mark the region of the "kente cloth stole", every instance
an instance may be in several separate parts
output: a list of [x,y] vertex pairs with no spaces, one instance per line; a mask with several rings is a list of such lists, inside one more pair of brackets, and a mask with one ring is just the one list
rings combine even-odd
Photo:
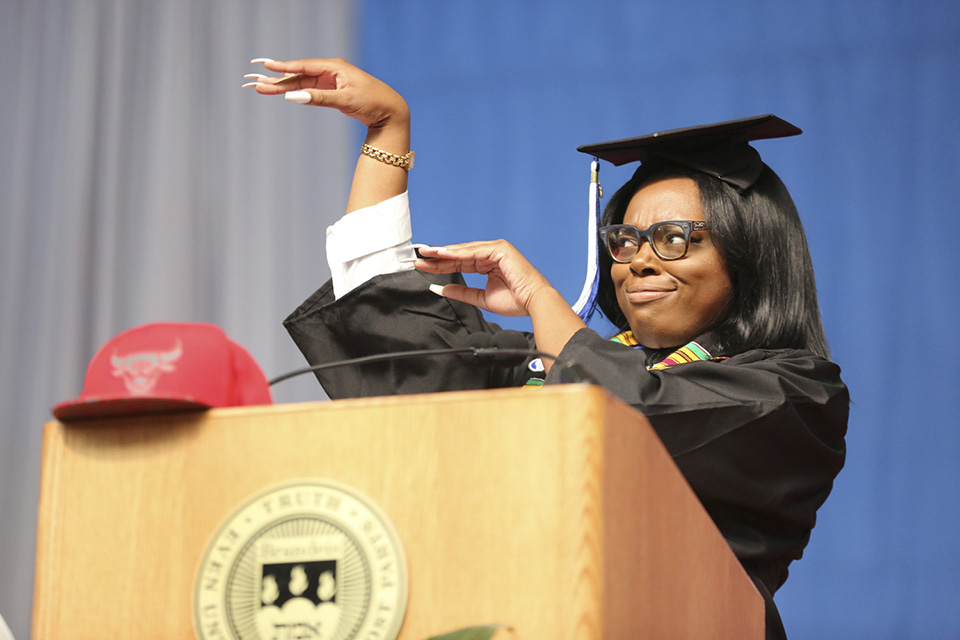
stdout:
[[[655,371],[663,370],[676,365],[697,361],[726,359],[724,358],[713,358],[708,351],[695,341],[692,341],[675,350],[657,364],[647,367],[648,370]],[[631,331],[625,331],[615,336],[610,340],[635,348],[643,348],[636,339]]]

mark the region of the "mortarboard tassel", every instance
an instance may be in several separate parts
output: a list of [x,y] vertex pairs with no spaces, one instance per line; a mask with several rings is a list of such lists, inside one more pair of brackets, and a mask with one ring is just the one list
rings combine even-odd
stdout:
[[591,176],[589,192],[588,248],[587,253],[587,266],[584,286],[577,302],[573,305],[573,309],[584,322],[588,323],[595,311],[599,284],[598,248],[597,244],[598,234],[598,222],[601,209],[599,201],[602,196],[602,190],[599,183],[599,159],[595,157],[591,163]]

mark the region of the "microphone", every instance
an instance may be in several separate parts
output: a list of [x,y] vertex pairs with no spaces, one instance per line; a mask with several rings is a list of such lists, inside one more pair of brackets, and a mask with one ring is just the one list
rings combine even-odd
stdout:
[[[523,333],[511,330],[504,330],[494,333],[474,333],[467,337],[466,344],[472,350],[471,357],[467,360],[482,368],[491,368],[497,366],[509,367],[519,365],[530,355],[545,356],[539,352],[530,350],[527,339]],[[555,360],[555,357],[547,355],[551,359]]]
[[285,373],[270,380],[269,386],[306,373],[355,365],[359,365],[403,359],[459,355],[464,357],[468,363],[485,368],[497,366],[509,367],[518,365],[530,356],[557,360],[555,355],[529,348],[526,337],[521,332],[508,330],[491,333],[475,333],[467,337],[466,347],[415,350],[378,354],[319,364]]
[[[519,365],[531,354],[556,360],[556,357],[529,349],[526,336],[522,332],[511,330],[503,330],[495,333],[481,333],[471,334],[466,341],[474,350],[470,361],[480,368],[491,368],[495,366],[509,367]],[[568,359],[563,365],[558,365],[558,381],[562,383],[585,383],[601,386],[599,382],[578,362],[573,359]]]

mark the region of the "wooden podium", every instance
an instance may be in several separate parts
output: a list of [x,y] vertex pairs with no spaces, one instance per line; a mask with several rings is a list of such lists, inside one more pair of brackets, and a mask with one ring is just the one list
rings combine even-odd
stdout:
[[392,523],[404,549],[409,575],[406,612],[398,638],[418,640],[466,626],[494,623],[508,624],[522,640],[681,638],[763,638],[763,601],[643,416],[595,386],[572,385],[535,390],[511,389],[213,410],[198,413],[45,425],[33,623],[34,639],[141,637],[182,639],[196,637],[194,590],[206,551],[231,514],[270,487],[307,479],[328,479],[366,495]]

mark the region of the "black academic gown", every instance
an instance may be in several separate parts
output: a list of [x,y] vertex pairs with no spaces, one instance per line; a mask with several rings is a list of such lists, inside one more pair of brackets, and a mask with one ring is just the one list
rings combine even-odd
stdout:
[[[694,361],[655,371],[647,369],[667,353],[626,347],[584,328],[570,339],[546,378],[546,384],[557,383],[566,365],[573,362],[602,386],[644,414],[767,602],[767,638],[786,638],[772,595],[786,581],[789,563],[800,558],[815,522],[817,509],[824,502],[844,461],[849,395],[835,364],[804,350],[750,350],[719,361]],[[285,320],[285,326],[311,365],[394,351],[466,346],[471,333],[498,331],[475,308],[439,297],[428,290],[428,284],[460,281],[458,276],[439,276],[410,271],[379,276],[335,301],[329,281]],[[331,398],[354,397],[517,386],[535,375],[525,363],[511,369],[475,367],[456,356],[416,360],[406,360],[321,372],[316,375]],[[697,338],[699,343],[711,352],[710,334]]]

